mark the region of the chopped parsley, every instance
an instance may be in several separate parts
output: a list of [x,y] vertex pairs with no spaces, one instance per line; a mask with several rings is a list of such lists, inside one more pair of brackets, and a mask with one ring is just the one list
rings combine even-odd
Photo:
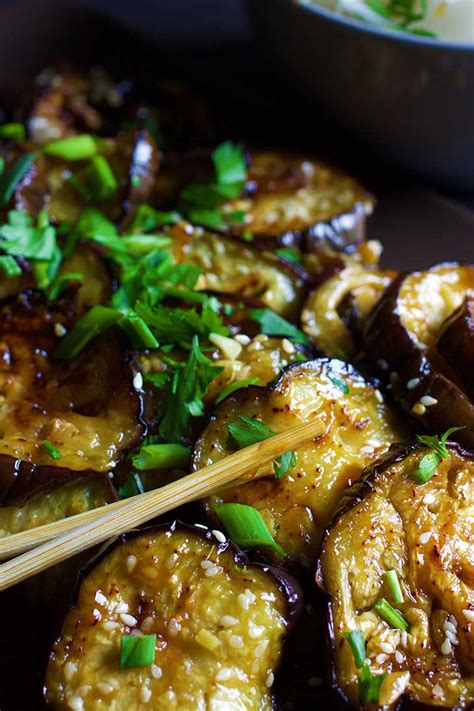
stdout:
[[238,422],[228,423],[226,425],[232,443],[240,449],[250,446],[266,439],[276,434],[274,430],[263,422],[257,419],[252,419],[242,415],[238,415]]
[[449,454],[446,443],[451,434],[464,428],[462,427],[451,427],[441,437],[436,435],[417,435],[417,440],[431,450],[421,458],[416,469],[409,477],[417,483],[423,484],[430,480],[435,473],[441,461],[449,458]]
[[275,312],[267,308],[262,309],[253,309],[248,312],[249,317],[260,324],[260,331],[262,334],[285,337],[296,343],[304,345],[308,344],[309,340],[305,333]]
[[284,475],[288,473],[291,469],[297,465],[297,457],[295,451],[288,451],[277,457],[273,464],[274,474],[275,478],[278,480],[282,479]]
[[257,376],[239,380],[235,380],[227,385],[223,388],[215,399],[215,404],[217,405],[221,402],[227,397],[231,394],[240,389],[245,388],[251,385],[259,385],[259,379]]

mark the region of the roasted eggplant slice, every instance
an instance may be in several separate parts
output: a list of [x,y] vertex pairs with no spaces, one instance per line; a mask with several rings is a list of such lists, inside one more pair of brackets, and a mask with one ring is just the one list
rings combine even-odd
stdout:
[[[333,251],[350,250],[365,238],[365,216],[373,211],[374,199],[358,182],[341,171],[301,154],[280,151],[264,152],[251,152],[246,198],[227,204],[227,208],[231,213],[241,209],[247,214],[242,230],[250,230],[256,239],[262,238],[274,245],[297,246],[308,252],[329,249]],[[240,228],[231,228],[234,232]]]
[[197,469],[227,456],[232,449],[227,425],[239,421],[239,416],[261,420],[277,432],[284,431],[311,417],[319,416],[326,427],[326,434],[296,450],[297,465],[280,480],[274,478],[270,466],[270,476],[227,491],[207,502],[207,509],[211,515],[216,501],[237,502],[252,505],[260,510],[275,539],[294,560],[311,565],[323,531],[333,513],[346,486],[358,478],[365,466],[402,435],[396,420],[383,402],[379,392],[351,366],[338,360],[321,359],[289,366],[275,383],[265,388],[247,388],[228,397],[217,409],[197,443],[192,464]]
[[369,268],[352,259],[340,260],[340,270],[336,267],[336,273],[330,273],[326,278],[322,277],[319,284],[310,294],[304,305],[301,316],[303,330],[312,337],[319,350],[326,355],[336,357],[354,357],[359,350],[362,326],[368,314],[395,275],[394,272],[377,268]]
[[462,305],[448,317],[442,327],[440,336],[437,343],[437,350],[447,361],[470,397],[474,399],[474,297],[466,297]]
[[[423,459],[434,453],[421,446],[395,447],[357,482],[349,492],[323,543],[318,574],[319,580],[330,595],[329,631],[335,656],[334,679],[344,695],[357,705],[364,705],[359,695],[357,667],[346,634],[359,630],[365,638],[365,657],[371,674],[386,674],[380,690],[380,699],[369,707],[396,708],[403,696],[425,705],[454,709],[471,709],[474,701],[474,579],[473,575],[474,467],[473,456],[454,445],[449,445],[445,459],[438,458],[438,466],[432,477],[424,484],[417,483],[416,474]],[[374,607],[383,597],[398,614],[397,623],[385,621]],[[394,570],[400,589],[395,595],[387,577],[388,572]]]
[[474,401],[463,388],[451,366],[438,352],[436,345],[444,322],[463,302],[470,290],[474,288],[474,267],[454,264],[441,264],[423,272],[414,272],[396,279],[383,296],[369,318],[364,338],[367,352],[378,364],[383,372],[390,373],[390,385],[393,395],[405,410],[422,421],[426,427],[436,432],[444,431],[450,427],[464,427],[452,436],[467,446],[474,446]]
[[304,294],[307,276],[305,272],[266,252],[259,251],[241,241],[206,231],[199,227],[195,228],[185,222],[170,227],[167,232],[173,239],[171,250],[176,263],[188,262],[196,264],[204,270],[196,285],[199,290],[211,290],[251,297],[257,297],[266,305],[290,320],[295,320]]
[[[270,709],[272,705],[272,683],[281,657],[283,641],[298,610],[300,598],[296,582],[278,570],[251,563],[229,543],[221,543],[222,533],[216,538],[209,532],[175,523],[170,525],[126,535],[108,549],[82,580],[76,602],[66,618],[61,635],[52,652],[46,676],[45,697],[51,709],[99,710],[105,705],[116,710],[149,708],[160,709]],[[124,635],[135,635],[145,644],[144,635],[153,635],[151,653],[143,666],[120,668],[121,644]]]
[[[125,350],[115,333],[97,340],[77,358],[67,362],[54,360],[53,352],[59,342],[58,327],[62,331],[69,326],[71,315],[61,311],[62,304],[52,307],[47,305],[37,293],[25,293],[3,304],[0,309],[0,390],[2,405],[0,412],[1,499],[4,504],[17,503],[41,489],[59,485],[85,471],[106,472],[113,468],[128,450],[139,442],[144,430],[141,395],[133,386],[134,370]],[[47,443],[57,450],[53,459]]]

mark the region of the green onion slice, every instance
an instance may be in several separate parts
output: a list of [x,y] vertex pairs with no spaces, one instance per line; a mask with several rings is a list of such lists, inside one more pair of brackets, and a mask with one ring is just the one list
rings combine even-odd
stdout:
[[401,604],[404,599],[403,595],[399,581],[398,576],[395,570],[390,570],[385,573],[385,577],[388,585],[390,589],[392,598],[395,604]]
[[148,635],[135,636],[133,635],[123,635],[121,638],[120,656],[119,665],[120,669],[133,668],[151,665],[154,662],[156,642],[156,634],[150,634]]
[[305,333],[282,317],[270,309],[252,309],[247,314],[254,320],[259,323],[261,333],[268,335],[287,337],[292,341],[299,344],[305,345],[310,341]]
[[381,686],[387,675],[386,673],[373,675],[368,665],[364,664],[361,669],[359,677],[359,692],[361,704],[366,705],[372,703],[378,704],[380,695]]
[[13,140],[25,140],[25,127],[20,123],[7,123],[0,126],[0,138],[4,139]]
[[408,623],[401,614],[382,596],[373,607],[377,611],[381,618],[385,620],[392,628],[407,631],[409,627]]
[[53,141],[43,147],[43,152],[48,155],[70,161],[83,160],[91,158],[97,154],[97,147],[96,142],[92,136],[88,134],[80,134]]
[[365,639],[363,633],[359,630],[354,630],[349,632],[348,632],[343,635],[348,642],[351,648],[354,658],[355,663],[357,668],[361,668],[365,663],[366,650],[366,646]]
[[41,449],[50,457],[55,460],[61,459],[61,453],[52,443],[46,440],[41,444]]
[[9,255],[2,255],[0,258],[0,270],[5,277],[9,278],[19,276],[22,272],[21,268],[13,257]]
[[230,383],[223,388],[218,395],[215,400],[216,405],[223,401],[227,397],[234,392],[240,389],[245,388],[252,385],[259,385],[259,377],[254,376],[256,377],[252,377],[240,380],[236,380]]
[[76,323],[72,329],[65,335],[55,352],[56,357],[62,359],[68,359],[77,356],[90,341],[112,325],[117,323],[123,316],[119,311],[100,305],[95,305],[82,317]]
[[141,447],[138,453],[132,456],[132,462],[134,467],[140,471],[156,469],[184,468],[188,467],[190,455],[189,449],[179,444],[152,444]]
[[261,515],[260,511],[251,506],[235,503],[228,503],[226,504],[216,504],[215,509],[217,514],[221,520],[229,536],[234,542],[238,546],[244,551],[259,547],[266,547],[270,548],[281,557],[285,557],[286,553],[274,540],[266,524]]
[[118,490],[119,494],[122,499],[128,498],[145,492],[145,488],[138,472],[132,472],[134,473],[129,473],[125,482]]
[[38,153],[29,153],[19,157],[13,165],[8,171],[3,173],[0,179],[0,207],[7,205],[11,198],[15,189],[37,158]]

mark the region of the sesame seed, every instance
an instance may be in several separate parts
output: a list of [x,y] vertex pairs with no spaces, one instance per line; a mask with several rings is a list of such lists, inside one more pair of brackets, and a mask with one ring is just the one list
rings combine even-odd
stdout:
[[142,702],[147,703],[150,699],[152,695],[152,691],[148,688],[144,686],[141,689],[140,694],[140,698]]
[[82,697],[86,696],[90,691],[93,687],[89,684],[84,684],[77,688],[76,693],[77,691],[76,695]]
[[451,654],[452,650],[452,646],[450,641],[447,637],[443,642],[441,646],[441,651],[444,655],[448,655]]
[[455,645],[459,644],[459,641],[457,635],[451,631],[446,629],[445,631],[446,633],[446,639],[448,639],[451,643],[451,644]]
[[432,691],[434,696],[439,697],[444,697],[444,693],[443,690],[439,684],[437,684],[433,687]]
[[457,628],[453,623],[448,620],[446,622],[445,620],[444,627],[445,631],[449,631],[456,635],[457,632]]
[[251,351],[258,351],[263,349],[263,344],[257,341],[253,341],[248,347],[248,350]]
[[428,395],[425,395],[420,398],[420,403],[426,407],[429,407],[438,404],[438,400]]
[[398,664],[402,664],[404,661],[404,655],[398,650],[396,650],[395,653],[395,659]]
[[248,335],[243,334],[239,334],[234,337],[234,338],[237,342],[243,346],[248,346],[251,341],[251,340]]
[[151,671],[152,676],[156,679],[160,679],[163,675],[162,668],[155,664],[152,664],[150,669]]
[[207,559],[201,561],[200,566],[205,570],[215,566],[215,564],[211,561]]
[[230,645],[235,648],[242,648],[244,645],[242,637],[241,637],[237,635],[231,635],[229,642]]
[[263,640],[263,641],[257,644],[254,651],[254,655],[256,658],[260,658],[265,652],[266,649],[268,645],[268,640]]
[[412,390],[416,388],[419,384],[420,382],[420,378],[416,377],[409,380],[408,380],[406,385],[408,390]]
[[375,657],[375,661],[377,664],[381,664],[386,661],[388,655],[381,653]]
[[289,355],[293,355],[294,354],[296,350],[294,345],[293,344],[289,339],[285,338],[282,341],[282,347],[283,351]]
[[177,558],[178,560],[178,556],[176,553],[172,553],[167,559],[165,564],[167,569],[171,569],[175,565]]
[[111,685],[105,682],[99,682],[97,685],[98,690],[103,694],[110,694],[114,691],[114,687]]
[[240,622],[239,621],[238,619],[229,615],[225,615],[220,618],[220,624],[225,627],[231,627],[236,625]]
[[429,492],[424,496],[423,501],[424,503],[428,505],[434,504],[436,500],[436,498],[433,492]]
[[426,531],[428,532],[423,532],[419,537],[419,542],[422,544],[426,544],[429,540],[430,539],[432,534],[431,531]]
[[126,560],[126,567],[128,572],[131,573],[135,567],[138,561],[137,557],[134,555],[129,555]]
[[406,630],[402,630],[400,634],[400,641],[402,645],[402,646],[406,648],[408,644],[408,634]]
[[462,611],[463,614],[469,622],[474,622],[474,610],[472,609],[466,609]]
[[208,526],[199,523],[195,523],[194,526],[198,528],[205,529],[203,530],[208,530]]
[[320,686],[324,684],[324,680],[322,677],[314,676],[309,678],[308,682],[309,686],[315,688]]
[[125,613],[120,614],[120,616],[123,623],[128,626],[134,626],[137,624],[137,620],[133,615]]
[[264,627],[262,626],[261,626],[254,625],[249,628],[249,635],[252,639],[256,639],[260,637],[264,631]]
[[67,332],[67,330],[63,325],[59,323],[55,323],[54,327],[54,331],[55,335],[59,338],[63,337]]
[[212,530],[212,533],[219,543],[226,543],[226,537],[221,531],[217,530]]
[[222,570],[223,569],[218,566],[214,565],[213,566],[206,569],[205,574],[208,577],[213,577],[217,575],[218,573],[222,571]]
[[76,663],[72,661],[67,661],[64,667],[64,675],[67,680],[70,680],[76,672],[77,670],[77,665]]
[[153,580],[157,579],[159,574],[157,569],[152,567],[147,567],[142,570],[143,575],[148,578],[148,579]]
[[411,408],[414,413],[418,415],[423,415],[426,411],[426,407],[420,402],[418,402],[414,404],[412,408]]
[[141,624],[141,630],[145,633],[152,629],[154,621],[153,617],[149,616],[145,618],[144,619]]
[[274,682],[274,675],[272,671],[269,671],[266,678],[266,687],[270,689]]
[[171,618],[168,624],[168,631],[169,635],[173,637],[177,636],[181,628],[180,624],[179,624],[175,618]]
[[119,625],[116,621],[110,620],[108,620],[104,622],[103,627],[106,631],[110,631],[117,628]]
[[70,708],[74,711],[82,711],[84,708],[84,700],[79,696],[75,696],[70,699],[69,698],[68,704]]
[[129,604],[123,601],[119,603],[118,603],[115,609],[118,614],[120,613],[124,613],[128,612],[129,608]]
[[375,396],[378,402],[381,403],[383,402],[383,397],[380,391],[381,390],[376,389],[375,392]]
[[386,642],[382,642],[380,643],[380,647],[385,653],[389,654],[393,653],[393,646]]
[[232,670],[229,668],[224,667],[220,669],[216,675],[216,681],[226,681],[230,679],[232,675]]
[[136,390],[140,390],[143,386],[143,378],[141,373],[139,372],[138,372],[134,375],[133,380],[133,386]]
[[242,593],[240,594],[239,594],[237,599],[239,604],[244,610],[248,610],[250,601],[247,595],[243,593]]

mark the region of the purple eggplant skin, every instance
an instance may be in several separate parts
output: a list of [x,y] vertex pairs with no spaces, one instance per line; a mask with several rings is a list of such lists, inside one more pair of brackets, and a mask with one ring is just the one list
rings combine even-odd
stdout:
[[437,350],[446,360],[469,395],[474,398],[474,372],[473,368],[474,360],[474,298],[471,296],[466,298],[459,308],[448,317],[443,326],[437,342]]
[[[299,582],[292,576],[282,569],[257,562],[249,562],[249,558],[229,540],[224,543],[217,542],[215,536],[210,530],[176,520],[172,522],[149,526],[142,529],[135,529],[119,536],[112,541],[105,544],[96,554],[79,572],[75,589],[69,609],[73,608],[77,602],[81,584],[94,569],[101,562],[118,546],[125,544],[132,539],[139,536],[165,531],[170,536],[176,531],[188,532],[201,537],[216,547],[218,552],[233,551],[235,565],[241,567],[256,568],[273,578],[286,599],[287,607],[286,617],[288,635],[293,630],[303,609],[303,594]],[[45,683],[43,689],[43,704],[45,709],[52,708],[47,699],[47,688]],[[272,708],[276,711],[277,705],[274,695],[272,695]],[[49,659],[53,659],[53,651],[52,651]],[[56,639],[61,639],[59,634]],[[285,654],[283,649],[282,659]],[[282,663],[280,658],[280,668]]]
[[[400,443],[391,445],[388,450],[363,472],[362,476],[349,487],[341,499],[339,506],[326,530],[321,542],[320,551],[323,551],[326,544],[331,530],[341,517],[363,500],[370,493],[374,490],[374,483],[379,475],[418,450],[427,449],[424,445],[416,442]],[[329,594],[324,585],[323,576],[320,557],[318,559],[315,574],[315,581],[318,588],[327,599],[326,610],[327,623],[326,628],[326,639],[329,650],[331,685],[349,705],[349,701],[337,682],[337,676],[335,660],[335,634]],[[433,706],[402,697],[402,699],[397,707],[397,711],[433,711]],[[449,450],[455,451],[461,456],[474,461],[474,451],[465,448],[457,442],[449,441],[445,444]]]
[[[423,351],[419,349],[415,341],[402,324],[398,308],[398,297],[402,283],[407,274],[401,274],[389,285],[369,316],[363,335],[365,349],[370,359],[378,364],[386,362],[386,368],[381,369],[381,375],[390,376],[390,392],[401,407],[413,417],[412,407],[426,394],[438,400],[437,404],[426,408],[426,412],[418,418],[426,428],[434,432],[443,432],[453,426],[463,426],[463,429],[453,434],[453,438],[468,448],[474,448],[474,403],[458,384],[439,371]],[[415,378],[419,380],[418,384],[411,390],[406,387],[408,381]],[[453,269],[461,265],[455,264],[445,264]]]

